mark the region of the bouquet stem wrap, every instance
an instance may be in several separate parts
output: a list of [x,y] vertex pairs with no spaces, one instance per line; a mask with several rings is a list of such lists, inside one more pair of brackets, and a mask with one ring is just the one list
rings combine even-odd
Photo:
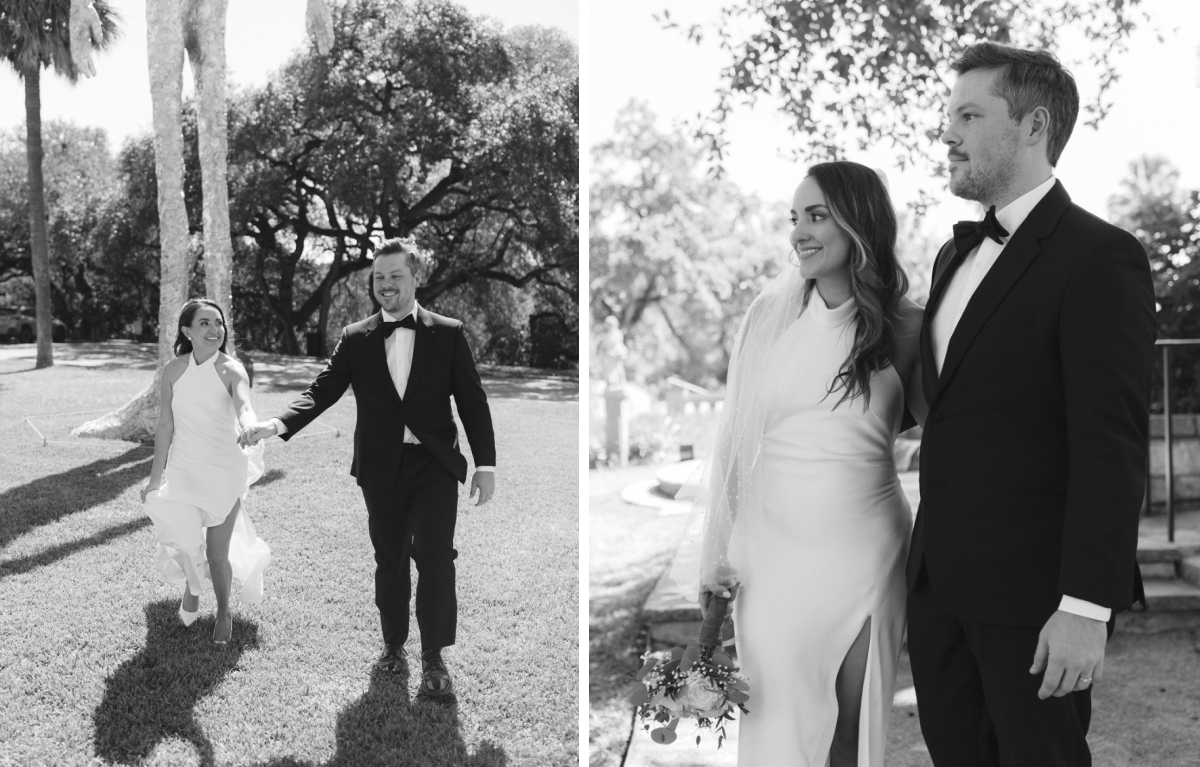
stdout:
[[713,595],[709,603],[699,634],[698,644],[705,649],[714,649],[720,644],[720,633],[728,612],[729,597]]

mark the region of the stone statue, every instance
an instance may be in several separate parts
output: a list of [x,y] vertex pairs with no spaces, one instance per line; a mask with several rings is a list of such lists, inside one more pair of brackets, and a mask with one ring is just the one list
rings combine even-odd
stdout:
[[605,327],[597,343],[597,354],[595,359],[600,377],[610,386],[620,386],[626,382],[626,373],[624,363],[628,356],[628,348],[624,342],[623,334],[618,318],[611,315],[605,319]]

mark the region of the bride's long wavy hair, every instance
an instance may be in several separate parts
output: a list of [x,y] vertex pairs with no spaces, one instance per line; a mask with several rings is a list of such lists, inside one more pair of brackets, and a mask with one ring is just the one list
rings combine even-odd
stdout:
[[[857,308],[857,331],[850,354],[829,386],[829,394],[842,390],[842,395],[835,406],[861,395],[869,406],[871,376],[891,364],[896,355],[896,327],[901,300],[908,291],[908,280],[895,252],[898,227],[895,212],[887,189],[879,175],[869,167],[849,161],[832,161],[810,166],[807,175],[815,180],[825,196],[828,209],[835,223],[851,240],[849,267],[851,292]],[[806,305],[816,282],[810,279],[804,288]]]

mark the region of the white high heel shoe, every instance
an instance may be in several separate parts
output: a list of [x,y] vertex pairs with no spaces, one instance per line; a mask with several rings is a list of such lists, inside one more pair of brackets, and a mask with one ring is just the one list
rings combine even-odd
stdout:
[[181,620],[185,626],[189,626],[199,617],[199,610],[191,612],[184,610],[181,601],[178,613]]

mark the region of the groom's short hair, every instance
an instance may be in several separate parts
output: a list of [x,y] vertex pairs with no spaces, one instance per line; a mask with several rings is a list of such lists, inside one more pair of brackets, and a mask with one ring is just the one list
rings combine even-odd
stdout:
[[435,265],[432,255],[422,249],[410,238],[391,238],[382,242],[374,251],[373,258],[395,254],[405,254],[409,269],[418,285],[423,285],[431,274]]
[[1051,167],[1055,166],[1072,132],[1079,110],[1079,97],[1074,78],[1053,53],[1043,50],[1025,49],[989,41],[971,44],[950,67],[959,75],[975,69],[998,69],[999,73],[995,81],[996,94],[1007,101],[1010,118],[1018,122],[1039,105],[1048,109],[1050,120],[1047,141],[1047,156]]

